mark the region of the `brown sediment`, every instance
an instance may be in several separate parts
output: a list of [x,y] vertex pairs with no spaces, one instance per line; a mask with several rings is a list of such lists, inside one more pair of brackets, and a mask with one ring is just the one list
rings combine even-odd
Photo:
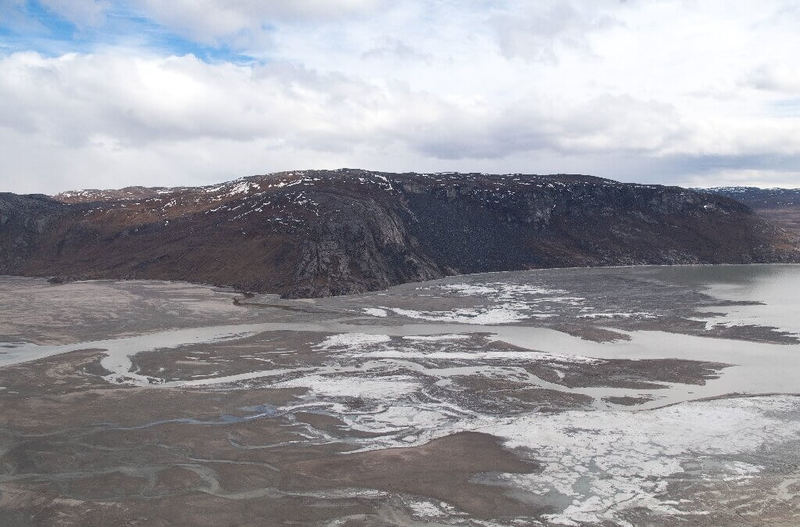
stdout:
[[[334,416],[302,411],[294,414],[228,422],[223,418],[264,412],[264,405],[284,405],[303,393],[303,389],[261,389],[220,391],[110,386],[85,369],[104,353],[88,349],[0,369],[0,385],[21,389],[26,379],[37,380],[26,391],[0,390],[0,524],[14,526],[42,525],[97,526],[133,524],[137,521],[161,525],[261,525],[292,520],[304,524],[356,515],[372,526],[381,524],[379,510],[394,496],[406,494],[443,501],[478,517],[503,517],[517,514],[536,515],[546,508],[507,496],[503,487],[482,485],[471,481],[474,476],[488,472],[534,472],[539,468],[503,448],[496,437],[474,433],[455,434],[417,447],[345,454],[356,447],[346,440],[359,434]],[[358,492],[327,496],[325,491],[353,489],[377,489],[385,494],[359,496]],[[324,431],[333,437],[324,441],[309,440],[309,431]],[[45,389],[47,382],[64,389]]]
[[551,409],[556,409],[561,410],[585,407],[591,404],[593,400],[591,396],[575,393],[547,389],[529,388],[514,392],[511,396],[526,402],[535,403],[541,408],[542,406]]
[[517,381],[509,379],[472,376],[457,376],[450,379],[460,387],[465,388],[461,396],[467,406],[471,408],[479,408],[489,411],[501,411],[562,410],[583,408],[591,404],[593,400],[592,396],[565,391],[532,387],[529,382]]
[[[225,526],[248,527],[260,527],[274,525],[316,525],[343,516],[354,515],[364,518],[374,518],[375,505],[373,499],[355,498],[328,499],[321,497],[294,495],[248,498],[217,496],[205,492],[179,493],[163,496],[133,498],[122,501],[110,500],[83,500],[60,497],[56,494],[25,485],[3,485],[0,489],[4,494],[9,493],[17,497],[17,501],[0,509],[0,524],[9,527],[42,527],[56,525],[68,527],[105,527],[123,525],[214,527]],[[380,524],[372,520],[372,525]],[[29,503],[21,507],[22,502]]]
[[[517,479],[551,482],[535,462],[524,461],[490,435],[463,431],[418,446],[420,438],[462,429],[450,410],[464,411],[464,428],[478,429],[471,416],[479,416],[478,423],[507,423],[522,415],[526,419],[561,419],[544,413],[604,408],[576,387],[610,387],[590,392],[611,405],[637,405],[651,401],[644,390],[667,389],[666,383],[701,384],[721,374],[726,364],[676,359],[614,360],[560,358],[494,340],[495,334],[463,325],[428,324],[420,334],[460,332],[471,336],[452,340],[414,340],[396,336],[381,344],[326,349],[318,344],[334,332],[273,331],[246,338],[143,352],[131,357],[135,373],[177,382],[259,371],[272,375],[237,383],[178,388],[109,385],[100,362],[106,351],[88,349],[0,368],[0,526],[190,525],[195,526],[285,524],[371,526],[424,524],[428,521],[411,505],[420,500],[439,508],[444,522],[511,518],[548,525],[541,514],[564,505],[576,496],[531,495]],[[689,296],[673,318],[581,321],[579,307],[540,324],[600,343],[615,340],[626,331],[646,328],[707,335],[704,322],[682,319],[704,304]],[[135,318],[116,323],[110,315],[99,330],[79,327],[97,315],[96,307],[74,316],[76,328],[48,327],[66,303],[26,322],[17,314],[5,322],[11,326],[24,322],[14,336],[36,325],[34,333],[44,343],[92,336],[113,326],[116,336],[166,330],[176,317],[154,315],[140,327]],[[371,296],[314,301],[342,316],[330,326],[356,333],[364,306],[393,305],[390,298]],[[745,497],[748,518],[758,518],[758,489],[744,496],[724,480],[709,490],[704,503],[713,514],[706,520],[693,515],[687,525],[718,525],[723,511],[713,504],[714,492]],[[623,291],[612,308],[645,313],[652,311],[651,286],[643,282],[637,303],[626,304],[631,288],[602,286],[608,291]],[[409,293],[401,307],[421,310],[476,305],[479,299],[450,297],[431,302]],[[264,308],[259,312],[301,328],[317,314]],[[358,382],[389,386],[394,378],[411,386],[408,392],[380,394],[358,391]],[[654,522],[660,512],[629,508],[615,516],[635,525]],[[383,330],[409,321],[391,315],[363,332],[401,335],[416,329]],[[394,403],[408,410],[442,412],[433,419],[391,420]],[[757,459],[744,462],[795,472],[796,462],[777,455],[768,463]],[[213,306],[204,307],[203,324],[236,323],[227,309],[215,320]],[[315,385],[314,378],[353,382],[343,391]],[[692,490],[674,488],[666,497],[692,504]],[[121,304],[135,313],[149,305],[143,292],[139,300]],[[304,388],[279,388],[302,377],[310,377]],[[777,504],[770,520],[797,508]],[[741,334],[755,338],[769,329],[743,329]],[[617,388],[641,388],[626,397],[616,397]],[[774,478],[776,488],[788,479],[783,472]],[[123,289],[157,287],[129,282]],[[580,287],[592,286],[597,280],[589,276]],[[688,475],[692,485],[707,475]],[[409,441],[403,448],[377,448]],[[444,422],[442,431],[432,430],[433,423]]]
[[558,324],[551,327],[553,329],[587,340],[595,342],[609,342],[626,341],[630,340],[630,336],[626,334],[606,328],[583,324]]
[[155,484],[152,488],[154,495],[169,494],[180,494],[203,488],[205,482],[202,477],[192,470],[188,468],[179,466],[174,466],[159,471],[156,476]]
[[335,430],[340,430],[344,425],[342,421],[331,416],[317,413],[303,412],[295,412],[294,416],[297,421],[308,424],[317,429],[326,431]]
[[668,387],[664,383],[674,383],[702,385],[708,380],[717,378],[720,371],[730,365],[720,363],[675,359],[651,359],[639,360],[613,359],[611,360],[600,360],[590,363],[571,362],[533,363],[525,366],[526,370],[547,381],[570,388],[581,387],[605,387],[639,389],[662,389]]
[[30,394],[40,395],[62,395],[90,390],[105,390],[113,387],[97,375],[105,373],[99,365],[100,361],[105,355],[104,350],[86,349],[49,357],[16,365],[6,366],[0,369],[0,386],[4,386],[7,392],[14,392],[23,396]]
[[652,396],[610,396],[602,398],[602,400],[613,404],[625,406],[634,406],[638,405],[643,404],[652,400]]
[[176,381],[218,377],[256,371],[290,367],[320,365],[326,360],[327,352],[312,349],[312,344],[323,338],[324,334],[300,331],[273,331],[228,342],[190,344],[170,349],[160,349],[138,353],[131,359],[136,371],[143,375],[168,381]]
[[[175,421],[149,425],[144,420],[167,416],[173,390],[111,390],[97,393],[95,408],[109,412],[120,402],[117,392],[148,395],[138,413],[125,419],[139,421],[141,428],[121,428],[112,425],[98,426],[65,417],[63,421],[51,421],[52,413],[36,414],[37,427],[25,419],[27,433],[3,437],[0,521],[4,525],[51,525],[57,518],[61,525],[90,526],[125,524],[148,518],[179,525],[258,525],[278,519],[308,522],[337,518],[347,514],[362,514],[374,524],[377,507],[387,497],[325,497],[325,490],[363,488],[443,500],[464,511],[480,517],[501,517],[518,514],[536,515],[545,509],[507,497],[503,488],[472,483],[470,478],[483,472],[535,472],[538,468],[534,463],[523,461],[502,447],[498,439],[485,434],[463,433],[439,439],[418,447],[380,450],[342,455],[353,446],[339,443],[316,444],[303,439],[304,430],[281,417],[218,425],[201,425]],[[298,421],[316,421],[332,429],[338,427],[335,419],[302,414]],[[235,394],[226,394],[236,406],[242,402]],[[108,413],[98,412],[95,419],[109,418]],[[182,399],[181,406],[190,405],[191,397]],[[41,409],[43,405],[31,404],[27,408]],[[61,396],[74,404],[74,396]]]
[[501,446],[499,439],[486,433],[462,432],[434,440],[422,446],[406,448],[395,448],[328,457],[300,462],[285,468],[290,470],[282,483],[288,488],[325,488],[348,487],[369,488],[429,497],[445,501],[468,513],[481,518],[494,518],[511,517],[523,514],[536,515],[547,512],[546,506],[518,501],[508,496],[504,488],[475,484],[470,481],[475,474],[487,472],[516,473],[532,473],[541,469],[536,463],[523,460]]
[[[688,317],[707,318],[713,323],[713,315],[724,315],[724,313],[716,313],[705,311],[701,312],[688,310],[682,317],[671,317],[655,319],[646,319],[638,321],[634,324],[615,321],[611,321],[607,325],[625,330],[661,331],[714,338],[720,338],[763,343],[788,344],[797,344],[800,340],[797,336],[772,327],[752,325],[720,325],[707,328],[706,320],[694,320]],[[752,305],[752,302],[730,302],[731,305]],[[724,305],[724,302],[713,303],[713,307]]]

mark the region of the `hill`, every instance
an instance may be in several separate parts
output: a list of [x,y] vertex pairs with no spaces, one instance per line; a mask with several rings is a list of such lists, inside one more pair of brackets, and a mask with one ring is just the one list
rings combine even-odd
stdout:
[[331,171],[295,171],[248,177],[214,186],[148,189],[139,187],[110,191],[95,190],[65,193],[55,196],[0,194],[0,273],[71,278],[173,279],[217,284],[292,297],[312,297],[362,292],[404,282],[431,279],[451,274],[552,267],[645,264],[800,262],[796,239],[765,221],[746,206],[724,196],[675,187],[629,184],[583,175],[396,174],[346,169]]
[[731,198],[741,202],[750,207],[760,215],[777,225],[800,237],[800,189],[743,187],[715,187],[717,188],[706,189],[706,191]]

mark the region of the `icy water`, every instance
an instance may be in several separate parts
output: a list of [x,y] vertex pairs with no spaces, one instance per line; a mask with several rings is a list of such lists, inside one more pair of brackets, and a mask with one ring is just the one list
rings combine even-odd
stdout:
[[[799,515],[794,491],[800,491],[797,470],[774,475],[794,454],[800,435],[800,265],[747,265],[544,270],[460,276],[356,296],[302,301],[283,301],[267,295],[232,302],[233,293],[185,284],[98,281],[52,286],[36,279],[0,278],[0,369],[86,350],[99,350],[99,375],[110,385],[222,391],[299,389],[299,394],[290,402],[230,420],[264,419],[306,413],[338,419],[347,426],[344,437],[310,423],[302,440],[313,446],[347,442],[357,452],[423,444],[434,439],[465,431],[491,433],[522,457],[543,465],[541,474],[486,474],[477,479],[553,509],[546,515],[483,523],[494,525],[638,525],[645,520],[666,526],[700,518],[714,525],[731,512],[727,503],[737,503],[737,515],[757,523],[765,518],[765,503],[773,504],[780,524],[791,525]],[[411,519],[448,525],[477,525],[478,521],[448,503],[423,497],[404,498]],[[184,417],[176,421],[189,426],[226,421]],[[177,420],[167,419],[139,424],[148,427]],[[102,310],[90,302],[102,294]]]
[[[286,331],[411,337],[415,336],[489,334],[492,338],[534,352],[510,351],[479,354],[463,351],[461,360],[472,358],[497,359],[541,357],[541,353],[565,357],[608,359],[675,359],[729,363],[723,375],[698,387],[675,383],[644,407],[661,406],[681,401],[737,393],[800,393],[800,343],[757,341],[697,335],[664,330],[636,330],[629,322],[664,318],[653,311],[608,311],[590,302],[578,288],[570,289],[570,270],[562,270],[557,289],[540,286],[542,271],[523,273],[496,273],[452,278],[412,288],[454,293],[459,305],[478,299],[480,305],[446,310],[414,310],[403,307],[387,307],[392,292],[348,298],[337,311],[337,299],[324,299],[327,311],[341,316],[320,322],[292,321],[215,325],[151,332],[134,336],[51,345],[40,345],[18,341],[0,342],[0,365],[8,365],[82,349],[103,349],[108,355],[102,362],[110,382],[133,382],[147,385],[156,381],[134,373],[130,357],[137,353],[190,345],[240,339],[271,331]],[[712,297],[691,318],[702,321],[706,328],[771,328],[789,337],[800,337],[800,265],[751,265],[747,266],[688,266],[645,269],[654,277],[670,285],[689,287]],[[582,323],[614,328],[626,339],[600,343],[554,329],[555,318],[571,316],[567,308],[580,306],[576,317]],[[451,351],[452,339],[441,338],[439,355],[407,346],[373,353],[384,360],[460,358]],[[266,371],[199,380],[173,381],[166,385],[225,383],[270,374]],[[609,388],[572,390],[597,397],[611,394]],[[353,302],[363,305],[361,312],[370,316],[368,320],[353,320]],[[713,299],[756,303],[752,305],[715,305]],[[636,390],[618,389],[612,395],[636,395]],[[429,293],[422,293],[417,302],[424,305]],[[88,288],[108,282],[87,282]],[[394,288],[404,294],[409,285]],[[16,285],[27,283],[17,278],[11,279]],[[626,274],[626,268],[619,268],[619,274]],[[418,342],[437,342],[421,338]],[[384,323],[392,315],[392,324]]]

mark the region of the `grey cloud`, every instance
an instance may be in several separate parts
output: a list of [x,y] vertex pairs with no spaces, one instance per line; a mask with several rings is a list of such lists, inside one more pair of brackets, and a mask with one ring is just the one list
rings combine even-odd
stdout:
[[391,38],[386,38],[379,45],[368,50],[362,53],[362,57],[368,59],[394,59],[406,61],[421,61],[425,63],[431,63],[433,56],[429,53],[422,52],[414,47],[400,40]]
[[520,57],[528,60],[553,63],[558,61],[559,47],[565,47],[590,55],[592,51],[587,39],[588,34],[596,30],[615,26],[621,24],[613,15],[613,9],[605,10],[606,2],[575,5],[567,1],[546,1],[540,2],[524,3],[524,7],[516,6],[511,13],[498,13],[489,20],[501,51],[508,58]]
[[549,115],[530,101],[513,101],[499,111],[470,113],[462,108],[442,104],[440,114],[430,121],[410,123],[408,129],[414,133],[402,134],[414,149],[437,158],[454,159],[500,158],[517,153],[547,150],[567,155],[582,155],[609,150],[620,153],[654,154],[674,141],[685,138],[690,132],[671,105],[650,101],[641,101],[629,96],[616,96],[604,95],[589,100],[579,106],[555,115]]
[[791,93],[796,94],[800,92],[800,73],[796,66],[782,65],[763,65],[749,73],[744,81],[745,85],[761,90],[785,93]]
[[535,151],[555,146],[552,136],[546,132],[547,125],[539,116],[528,110],[505,110],[497,114],[471,114],[454,107],[443,106],[443,111],[436,119],[425,122],[409,123],[408,130],[397,132],[413,150],[436,158],[453,160],[466,159],[498,159],[520,151]]
[[98,146],[121,149],[153,147],[176,142],[226,141],[236,143],[258,142],[283,148],[339,154],[361,150],[411,150],[416,156],[455,162],[541,155],[608,160],[631,167],[635,159],[645,159],[650,168],[640,167],[643,174],[660,175],[746,169],[793,170],[798,158],[765,151],[754,155],[664,157],[659,153],[687,140],[692,131],[670,104],[640,100],[627,95],[601,95],[554,114],[535,100],[517,99],[475,106],[461,104],[399,84],[379,86],[340,74],[324,74],[283,62],[257,67],[206,64],[192,57],[141,59],[101,55],[46,58],[33,54],[17,54],[0,60],[0,112],[2,126],[66,147],[79,148]]
[[799,187],[800,183],[800,155],[775,155],[771,154],[749,155],[706,155],[692,154],[652,155],[637,155],[621,153],[604,153],[584,156],[584,162],[591,167],[593,175],[634,182],[709,187],[727,185],[744,185],[749,181],[754,185]]

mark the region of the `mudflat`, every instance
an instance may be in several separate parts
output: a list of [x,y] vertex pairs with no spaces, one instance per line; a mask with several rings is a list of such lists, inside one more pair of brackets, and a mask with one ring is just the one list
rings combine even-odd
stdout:
[[95,281],[53,285],[37,279],[0,278],[0,525],[583,525],[796,525],[800,519],[800,380],[800,327],[794,326],[800,266],[754,266],[574,269],[472,275],[406,285],[371,294],[291,302],[184,283]]

